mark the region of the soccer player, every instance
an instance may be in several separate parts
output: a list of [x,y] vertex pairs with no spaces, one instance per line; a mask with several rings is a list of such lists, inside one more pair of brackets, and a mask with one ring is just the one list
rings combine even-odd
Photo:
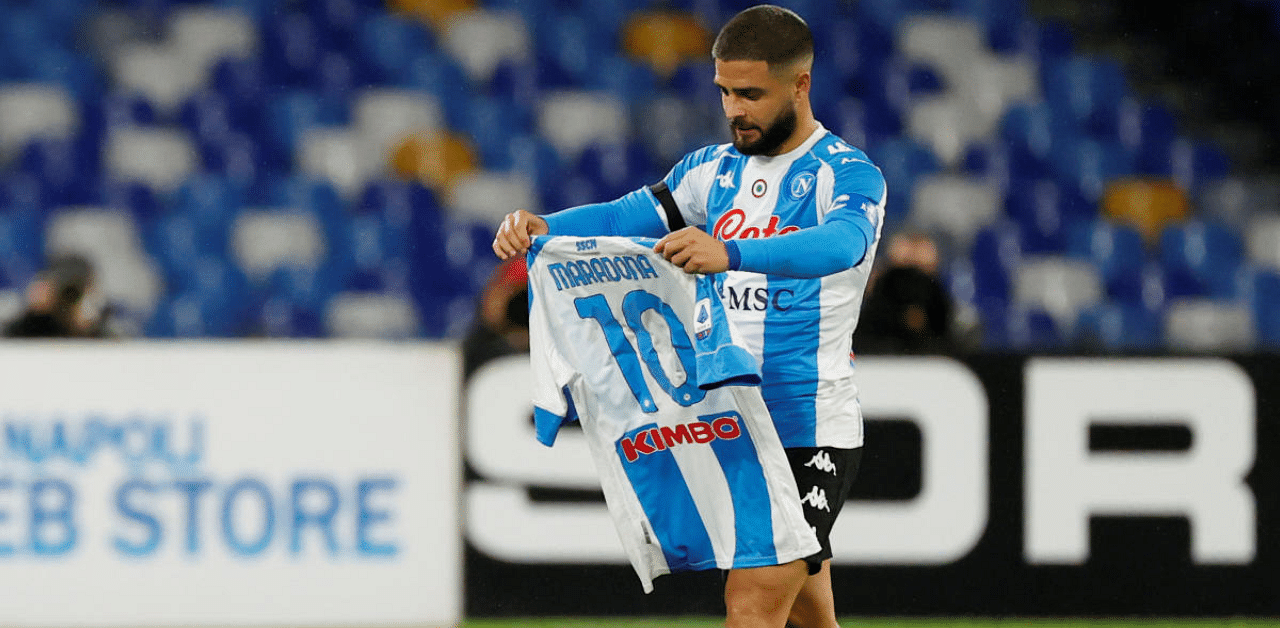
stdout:
[[503,260],[526,252],[534,235],[625,235],[659,237],[655,250],[688,273],[726,273],[722,296],[729,315],[762,368],[762,393],[790,461],[806,516],[816,532],[823,551],[803,562],[729,571],[725,589],[728,627],[838,628],[830,575],[830,532],[859,466],[863,435],[850,344],[883,221],[886,190],[883,176],[864,153],[826,130],[814,117],[809,99],[814,42],[806,22],[793,12],[770,4],[743,10],[723,26],[713,45],[715,77],[733,139],[730,144],[704,147],[685,156],[662,181],[609,202],[574,207],[543,217],[521,210],[504,217],[492,245]]

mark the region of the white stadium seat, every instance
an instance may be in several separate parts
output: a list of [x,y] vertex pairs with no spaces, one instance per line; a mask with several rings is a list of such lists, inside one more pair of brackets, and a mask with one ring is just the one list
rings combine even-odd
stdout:
[[79,113],[74,99],[62,88],[56,85],[37,83],[13,83],[0,86],[0,164],[14,157],[26,143],[38,137],[66,138],[75,134],[79,127]]
[[522,18],[518,13],[482,10],[461,11],[452,17],[441,40],[442,47],[458,61],[471,79],[483,83],[489,80],[500,63],[506,59],[522,60],[531,58],[532,50],[530,36]]
[[297,161],[303,173],[319,176],[331,182],[340,193],[352,199],[373,177],[382,161],[371,155],[366,144],[356,132],[344,127],[315,127],[306,131],[299,145]]
[[460,176],[451,189],[446,202],[447,210],[460,219],[495,224],[509,212],[522,209],[536,213],[540,212],[540,203],[532,181],[520,175],[482,171],[481,172]]
[[326,310],[325,323],[329,335],[340,338],[386,339],[390,340],[411,338],[417,334],[419,322],[416,308],[407,297],[374,293],[344,292],[333,297]]
[[235,260],[250,279],[256,281],[264,280],[274,270],[284,267],[317,268],[325,257],[326,245],[320,222],[314,214],[287,209],[250,208],[237,217],[232,229],[232,250]]
[[627,138],[629,123],[626,109],[616,97],[599,92],[566,90],[549,94],[540,102],[537,122],[540,133],[566,158],[575,159],[585,147],[593,143],[623,143]]
[[76,207],[62,209],[52,217],[46,231],[46,252],[51,255],[76,253],[82,255],[93,264],[98,285],[109,302],[126,308],[132,313],[146,316],[153,310],[163,289],[162,281],[154,263],[143,248],[138,228],[131,215],[126,212],[89,207]]
[[1256,335],[1252,314],[1247,304],[1238,302],[1224,302],[1201,298],[1177,299],[1169,305],[1165,320],[1165,340],[1169,349],[1193,352],[1246,351],[1254,346]]
[[907,220],[909,224],[944,236],[952,250],[966,251],[977,231],[995,221],[1000,212],[1000,196],[994,184],[956,175],[928,175],[917,180],[912,197],[912,203]]
[[180,128],[150,127],[135,127],[114,127],[108,137],[104,153],[106,170],[117,179],[143,181],[158,190],[167,191],[173,190],[198,169],[198,159],[195,147],[188,134]]
[[1072,329],[1080,311],[1100,302],[1103,296],[1103,287],[1100,274],[1093,264],[1085,260],[1056,256],[1031,256],[1022,258],[1013,284],[1013,296],[1016,303],[1043,309],[1052,316],[1060,329]]

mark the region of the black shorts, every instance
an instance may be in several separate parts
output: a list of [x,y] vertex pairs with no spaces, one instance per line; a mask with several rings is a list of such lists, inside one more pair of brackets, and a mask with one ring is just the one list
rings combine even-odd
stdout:
[[806,558],[811,575],[819,570],[823,561],[832,557],[829,535],[856,478],[862,455],[862,448],[844,449],[829,447],[801,447],[785,449],[800,494],[803,512],[807,521],[814,529],[821,546],[821,552]]

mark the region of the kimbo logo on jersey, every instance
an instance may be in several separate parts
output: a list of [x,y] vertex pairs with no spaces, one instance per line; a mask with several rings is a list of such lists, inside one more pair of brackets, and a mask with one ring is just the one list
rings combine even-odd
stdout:
[[618,440],[618,449],[626,461],[630,463],[638,460],[641,455],[648,455],[684,444],[705,444],[717,439],[730,440],[738,438],[742,432],[738,413],[732,413],[710,420],[705,419],[675,426],[647,426]]

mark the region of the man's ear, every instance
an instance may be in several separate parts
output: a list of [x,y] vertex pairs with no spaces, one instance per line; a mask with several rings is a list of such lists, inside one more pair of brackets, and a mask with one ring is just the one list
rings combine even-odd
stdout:
[[797,76],[795,81],[796,95],[805,94],[809,93],[811,86],[811,70],[807,70],[799,73]]

